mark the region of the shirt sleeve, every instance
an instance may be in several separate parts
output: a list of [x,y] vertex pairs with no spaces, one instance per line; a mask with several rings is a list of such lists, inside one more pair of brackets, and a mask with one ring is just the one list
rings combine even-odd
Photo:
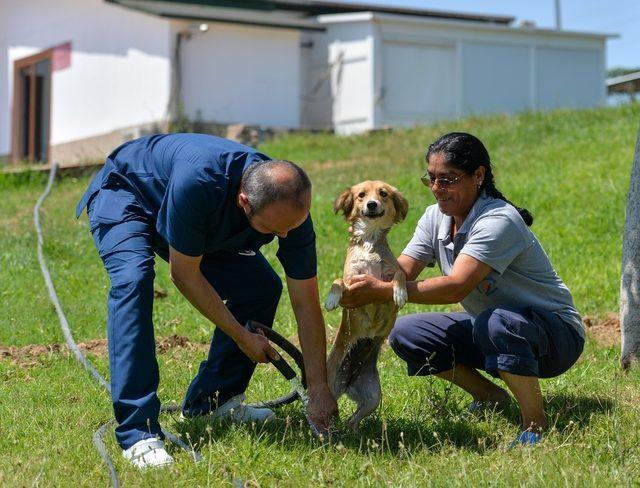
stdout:
[[429,267],[433,267],[436,262],[436,255],[435,251],[436,241],[436,237],[434,227],[432,220],[432,213],[428,208],[418,222],[412,238],[403,251],[402,254],[409,256],[424,263]]
[[284,269],[287,276],[291,278],[300,280],[313,278],[317,273],[316,237],[311,216],[310,214],[305,221],[298,227],[290,231],[285,238],[279,238],[279,248],[276,254]]
[[214,191],[216,184],[212,180],[208,185],[203,177],[199,177],[195,171],[179,171],[171,175],[161,207],[159,211],[156,227],[158,232],[171,247],[186,255],[193,256],[199,256],[205,253],[206,229],[207,217],[216,206],[218,202]]
[[466,242],[460,251],[460,253],[469,255],[489,266],[501,275],[518,255],[534,242],[527,238],[527,233],[522,230],[519,225],[507,216],[503,215],[480,217],[470,229]]

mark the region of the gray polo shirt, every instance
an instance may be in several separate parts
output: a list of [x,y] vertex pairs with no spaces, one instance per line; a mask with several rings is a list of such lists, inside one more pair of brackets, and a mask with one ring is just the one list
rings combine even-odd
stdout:
[[467,254],[491,267],[492,271],[461,303],[465,310],[474,318],[486,309],[504,306],[522,307],[535,306],[555,313],[575,328],[581,336],[585,336],[581,318],[574,305],[570,291],[554,270],[548,257],[535,236],[526,225],[515,208],[502,200],[490,197],[483,193],[477,200],[455,237],[451,236],[452,219],[441,212],[437,204],[429,206],[418,222],[414,235],[404,250],[404,254],[421,261],[431,268],[437,262],[444,276],[451,273],[455,259],[459,253]]

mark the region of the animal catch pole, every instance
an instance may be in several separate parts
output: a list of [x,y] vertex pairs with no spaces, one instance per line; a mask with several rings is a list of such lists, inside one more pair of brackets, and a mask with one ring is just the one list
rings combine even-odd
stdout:
[[620,296],[620,314],[622,337],[622,344],[621,359],[623,368],[628,369],[634,361],[640,361],[640,129],[636,144],[626,211],[626,218],[623,239],[622,270]]

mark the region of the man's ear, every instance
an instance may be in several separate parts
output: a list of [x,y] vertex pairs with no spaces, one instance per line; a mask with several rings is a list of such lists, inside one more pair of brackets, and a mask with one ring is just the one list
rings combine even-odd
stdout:
[[251,212],[251,208],[250,206],[248,197],[243,192],[239,192],[238,194],[237,201],[238,206],[240,206],[247,214],[248,216]]
[[354,200],[353,194],[351,188],[346,188],[340,196],[338,196],[334,202],[334,212],[336,214],[340,211],[342,211],[345,218],[348,218],[352,211],[353,210]]
[[408,202],[401,192],[394,188],[393,189],[392,198],[393,202],[396,212],[395,223],[399,222],[404,220],[408,214],[409,206]]

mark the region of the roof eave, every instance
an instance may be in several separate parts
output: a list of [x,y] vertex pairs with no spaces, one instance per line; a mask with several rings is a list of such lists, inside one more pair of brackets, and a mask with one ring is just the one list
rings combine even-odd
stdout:
[[461,21],[445,19],[434,19],[423,17],[416,17],[367,11],[365,12],[359,12],[340,14],[331,14],[321,15],[317,17],[319,23],[326,24],[371,21],[405,23],[424,25],[443,26],[452,26],[469,29],[526,34],[535,34],[556,35],[566,37],[577,37],[603,40],[621,37],[618,34],[585,32],[539,28],[528,28],[494,24],[472,23]]
[[[238,8],[234,12],[224,8],[218,9],[212,8],[210,14],[201,10],[196,13],[187,11],[179,12],[165,11],[158,9],[154,9],[160,2],[156,1],[147,5],[139,1],[115,0],[105,0],[106,2],[115,4],[125,8],[161,18],[205,23],[211,22],[274,28],[315,31],[325,31],[326,27],[318,23],[315,19],[299,18],[275,18],[270,15],[253,15],[249,12],[256,9],[239,9],[247,10],[248,14],[238,14]],[[173,4],[178,4],[182,3],[188,6],[192,6],[196,3],[182,2],[165,2]],[[197,4],[205,9],[212,6]]]
[[[349,3],[330,0],[274,0],[273,3],[276,7],[308,11],[312,15],[323,15],[364,11],[368,11],[386,14],[407,15],[419,17],[447,19],[454,20],[507,25],[512,23],[516,17],[500,15],[462,13],[456,12],[404,7],[396,7],[364,3]],[[330,10],[333,12],[326,12]]]

